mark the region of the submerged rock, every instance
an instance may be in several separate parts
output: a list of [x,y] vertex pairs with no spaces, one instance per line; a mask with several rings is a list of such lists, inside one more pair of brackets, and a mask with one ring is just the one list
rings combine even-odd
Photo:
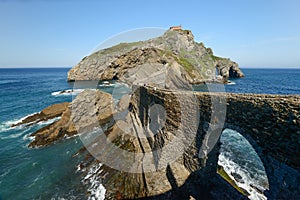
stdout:
[[264,191],[265,189],[258,186],[256,186],[252,184],[250,184],[250,187],[256,190],[258,193],[263,194],[264,194]]

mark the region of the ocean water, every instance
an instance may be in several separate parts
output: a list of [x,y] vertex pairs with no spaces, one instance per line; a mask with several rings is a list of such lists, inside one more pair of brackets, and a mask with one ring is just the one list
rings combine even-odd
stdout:
[[[232,180],[236,180],[236,184],[240,187],[244,189],[250,194],[249,199],[254,200],[267,199],[262,193],[264,190],[269,188],[268,179],[262,162],[256,152],[248,141],[241,135],[237,131],[229,129],[225,129],[222,134],[220,140],[222,144],[221,147],[218,164],[223,167]],[[256,188],[251,187],[255,186]]]
[[[225,85],[225,92],[242,93],[249,93],[272,94],[300,94],[300,69],[242,69],[245,75],[245,78],[235,79],[231,79],[231,84]],[[202,85],[197,85],[193,87],[197,91],[207,91],[207,87]]]
[[[52,69],[0,69],[0,186],[0,200],[13,199],[57,199],[61,198],[70,199],[84,199],[88,188],[81,184],[82,178],[79,173],[76,173],[76,166],[82,158],[73,156],[82,145],[80,139],[76,137],[55,143],[55,148],[49,147],[34,149],[26,148],[30,141],[29,135],[40,128],[53,121],[50,121],[31,126],[21,126],[10,129],[10,125],[15,123],[25,117],[39,111],[52,104],[67,101],[71,101],[73,97],[81,91],[81,87],[72,91],[73,84],[66,82],[68,68],[54,68]],[[242,69],[246,76],[245,78],[232,80],[232,84],[224,86],[227,92],[248,93],[296,94],[300,94],[300,69]],[[263,177],[263,168],[257,163],[256,167],[251,168],[252,172],[247,172],[245,166],[245,162],[240,162],[242,158],[236,160],[234,155],[240,151],[249,151],[248,149],[238,148],[234,148],[237,143],[241,144],[242,138],[236,133],[228,130],[222,134],[222,141],[227,143],[227,149],[223,148],[221,160],[228,171],[233,170],[240,171],[245,175],[244,181],[249,182],[255,180],[255,176],[260,177],[262,184],[265,184]],[[98,87],[109,93],[120,90],[114,98],[119,98],[125,89],[120,86],[118,90],[114,90],[115,83],[109,86],[103,84]],[[195,90],[202,90],[203,86],[195,86]],[[69,90],[69,94],[59,94],[64,90]],[[262,199],[258,196],[254,195],[253,199]],[[254,179],[248,178],[254,176]]]
[[41,123],[30,127],[22,126],[10,129],[10,125],[15,123],[24,117],[39,111],[49,105],[72,100],[72,96],[53,96],[50,92],[66,89],[71,86],[66,82],[66,78],[68,69],[0,69],[0,167],[0,199],[48,199],[62,197],[70,197],[80,195],[81,191],[76,191],[80,182],[80,177],[73,173],[77,162],[72,156],[80,147],[81,143],[79,139],[75,138],[70,139],[64,142],[59,142],[55,148],[48,147],[37,149],[28,149],[27,146],[31,139],[27,136],[52,121]]

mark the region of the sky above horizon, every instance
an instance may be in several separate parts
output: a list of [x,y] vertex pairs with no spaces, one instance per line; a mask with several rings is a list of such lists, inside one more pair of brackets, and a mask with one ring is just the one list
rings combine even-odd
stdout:
[[88,55],[100,44],[109,38],[122,32],[134,29],[148,27],[155,27],[166,29],[173,25],[182,25],[184,29],[192,30],[196,40],[213,49],[215,55],[230,58],[238,63],[243,68],[268,68],[300,68],[300,1],[296,0],[251,0],[187,1],[164,1],[160,0],[144,1],[130,0],[126,1],[116,0],[105,1],[61,0],[0,0],[0,68],[23,67],[70,67],[76,65],[84,56]]

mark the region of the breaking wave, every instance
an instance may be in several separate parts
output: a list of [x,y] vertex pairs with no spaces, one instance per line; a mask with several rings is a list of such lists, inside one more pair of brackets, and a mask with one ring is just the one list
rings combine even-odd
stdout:
[[96,163],[98,164],[94,164],[89,170],[86,176],[84,177],[83,182],[89,185],[88,191],[90,194],[91,195],[87,198],[90,200],[104,200],[105,198],[106,189],[104,187],[101,183],[101,179],[99,175],[99,172],[100,174],[102,170],[101,169],[102,164],[100,163]]
[[12,127],[11,126],[15,124],[17,124],[21,122],[28,117],[35,115],[33,114],[37,114],[38,113],[33,113],[31,114],[30,114],[21,118],[8,121],[4,122],[0,124],[0,133],[3,132],[4,132],[14,129],[18,129],[22,128],[20,126]]
[[264,200],[268,199],[263,194],[264,190],[268,189],[268,179],[263,165],[255,151],[247,140],[241,135],[237,132],[233,130],[229,129],[225,129],[221,136],[221,140],[222,144],[218,164],[223,167],[227,174],[235,181],[238,186],[246,190],[249,194],[251,195],[247,197],[251,200]]
[[4,139],[2,140],[8,139],[12,139],[21,137],[25,140],[33,137],[29,137],[29,136],[35,129],[33,128],[37,127],[39,128],[43,126],[48,125],[60,119],[60,117],[57,117],[46,121],[42,121],[35,124],[34,123],[30,126],[26,126],[26,124],[21,125],[19,126],[11,127],[11,125],[16,124],[20,122],[24,119],[35,114],[36,113],[34,113],[21,118],[20,119],[8,121],[1,124],[0,125],[0,139]]

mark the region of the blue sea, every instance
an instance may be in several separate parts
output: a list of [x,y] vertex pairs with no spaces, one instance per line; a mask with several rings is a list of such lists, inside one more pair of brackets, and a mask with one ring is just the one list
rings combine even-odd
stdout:
[[[231,83],[225,85],[225,92],[242,93],[249,93],[272,94],[281,94],[285,95],[290,94],[300,94],[300,69],[242,69],[246,77],[237,79],[230,79]],[[206,91],[208,87],[201,85],[197,85],[193,87],[197,91]]]
[[[0,200],[15,199],[85,199],[87,188],[81,182],[82,176],[76,172],[76,166],[82,158],[72,156],[78,151],[82,144],[79,138],[75,137],[58,142],[55,145],[43,148],[31,149],[27,147],[31,139],[29,135],[40,128],[52,122],[52,121],[45,122],[30,126],[22,126],[11,128],[10,126],[25,117],[37,112],[50,105],[66,101],[72,101],[72,95],[58,95],[59,91],[71,89],[74,86],[66,81],[67,77],[68,68],[35,69],[0,69],[0,185]],[[247,93],[295,94],[300,94],[300,69],[242,69],[246,76],[245,78],[231,80],[231,84],[225,86],[226,92]],[[231,169],[243,171],[245,177],[244,181],[252,181],[246,178],[251,177],[251,173],[260,177],[261,184],[266,184],[264,178],[263,169],[258,162],[256,167],[257,171],[253,170],[245,170],[239,160],[235,159],[233,155],[238,151],[249,151],[245,149],[247,145],[241,145],[241,148],[237,149],[235,143],[244,144],[241,137],[236,133],[231,130],[227,130],[222,135],[223,144],[227,142],[227,148],[223,148],[222,156],[220,163],[226,166],[223,167],[230,172]],[[253,195],[253,199],[263,199],[263,197]],[[202,90],[202,86],[195,86],[195,90]],[[112,88],[99,88],[109,92]]]

